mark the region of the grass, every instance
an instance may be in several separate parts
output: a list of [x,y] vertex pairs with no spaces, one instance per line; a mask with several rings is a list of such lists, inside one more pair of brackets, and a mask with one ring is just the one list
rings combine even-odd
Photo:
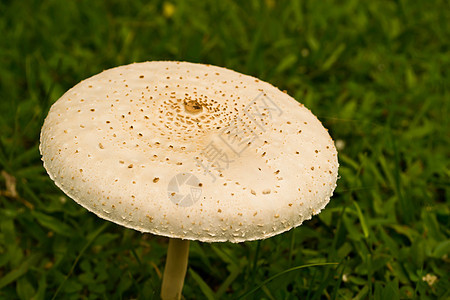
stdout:
[[[339,145],[340,177],[335,195],[325,211],[300,227],[268,240],[238,244],[220,244],[192,243],[188,274],[183,292],[186,299],[424,299],[450,299],[450,207],[449,119],[450,91],[450,15],[447,1],[356,1],[229,1],[87,1],[25,0],[0,2],[0,170],[0,299],[158,299],[167,245],[167,239],[125,229],[102,220],[82,209],[55,187],[41,165],[38,148],[40,127],[51,104],[76,83],[107,68],[137,61],[156,60],[180,60],[215,64],[256,76],[287,91],[320,118]],[[338,263],[313,267],[309,264]]]

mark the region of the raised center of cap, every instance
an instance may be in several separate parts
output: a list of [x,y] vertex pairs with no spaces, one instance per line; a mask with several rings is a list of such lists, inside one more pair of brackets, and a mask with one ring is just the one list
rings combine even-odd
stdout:
[[185,100],[184,105],[186,113],[187,112],[193,114],[197,114],[203,111],[203,106],[196,100]]

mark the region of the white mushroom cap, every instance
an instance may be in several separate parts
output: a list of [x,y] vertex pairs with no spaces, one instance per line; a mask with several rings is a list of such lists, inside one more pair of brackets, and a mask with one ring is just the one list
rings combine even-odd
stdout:
[[266,82],[221,67],[183,62],[164,62],[137,63],[107,70],[81,82],[64,94],[51,108],[42,128],[40,149],[45,168],[58,187],[78,203],[101,217],[126,227],[163,236],[211,242],[227,241],[238,242],[267,238],[298,226],[325,207],[335,189],[338,173],[337,153],[333,141],[318,119],[307,109],[292,98]]

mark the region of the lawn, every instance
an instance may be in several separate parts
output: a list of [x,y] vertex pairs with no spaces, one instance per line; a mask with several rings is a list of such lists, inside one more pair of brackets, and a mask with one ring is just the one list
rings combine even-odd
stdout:
[[450,289],[450,13],[448,0],[388,1],[329,0],[319,1],[193,1],[90,1],[25,0],[0,2],[0,299],[158,299],[168,240],[162,237],[136,232],[103,220],[88,212],[62,193],[52,182],[42,166],[38,147],[40,130],[49,108],[64,92],[82,80],[111,67],[148,60],[176,60],[206,63],[225,67],[260,78],[286,91],[318,116],[337,144],[340,164],[338,185],[332,200],[323,212],[301,226],[270,239],[243,243],[191,243],[189,264],[183,295],[188,299],[450,299]]

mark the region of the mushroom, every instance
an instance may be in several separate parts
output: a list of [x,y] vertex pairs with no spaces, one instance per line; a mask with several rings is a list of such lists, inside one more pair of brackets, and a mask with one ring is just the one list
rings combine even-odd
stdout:
[[139,63],[113,68],[82,81],[63,95],[51,108],[42,128],[40,149],[44,166],[51,178],[60,189],[79,204],[100,217],[126,227],[170,238],[161,294],[163,299],[180,299],[187,266],[189,241],[194,240],[205,242],[241,242],[268,238],[294,228],[321,211],[329,201],[336,186],[338,171],[337,153],[333,140],[317,118],[306,108],[284,92],[263,81],[221,67],[183,62],[160,61]]

